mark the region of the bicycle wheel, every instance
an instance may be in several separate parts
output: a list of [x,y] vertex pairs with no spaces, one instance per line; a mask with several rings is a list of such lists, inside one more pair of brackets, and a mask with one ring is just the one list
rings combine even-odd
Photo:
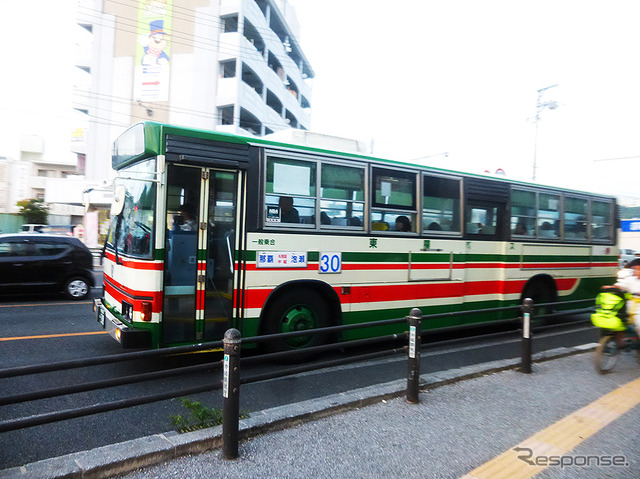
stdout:
[[619,350],[614,336],[610,335],[607,335],[602,337],[594,353],[594,361],[595,367],[599,374],[606,374],[613,370],[618,359],[620,351]]

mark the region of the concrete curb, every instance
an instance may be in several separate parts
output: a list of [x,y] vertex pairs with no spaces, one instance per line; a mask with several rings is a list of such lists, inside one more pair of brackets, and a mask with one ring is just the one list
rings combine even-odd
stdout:
[[[10,479],[107,478],[189,454],[196,454],[222,446],[222,426],[182,434],[171,432],[146,437],[44,460],[0,471],[0,479]],[[400,397],[406,393],[406,380],[403,379],[293,404],[251,413],[251,417],[240,421],[240,438],[245,439],[269,432],[276,431],[345,411],[365,406],[384,400]],[[421,392],[453,383],[516,368],[520,365],[520,358],[496,361],[428,374],[421,376]],[[535,363],[594,350],[596,343],[576,347],[555,349],[532,355]]]

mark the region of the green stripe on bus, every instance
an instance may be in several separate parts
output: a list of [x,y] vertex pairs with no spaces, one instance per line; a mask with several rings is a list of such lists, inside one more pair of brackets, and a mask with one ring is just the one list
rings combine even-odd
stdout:
[[[532,263],[601,262],[617,261],[617,257],[602,255],[595,256],[583,255],[528,255],[522,256],[518,254],[473,254],[465,253],[459,254],[453,253],[453,261],[457,263],[480,263],[484,262],[517,263],[523,262]],[[409,263],[409,253],[371,252],[342,252],[342,262],[361,263]],[[411,252],[411,262],[421,263],[440,262],[448,262],[450,258],[450,252],[425,253]],[[256,261],[257,251],[245,251],[244,260],[251,262]],[[319,261],[319,252],[311,250],[308,254],[308,261]]]

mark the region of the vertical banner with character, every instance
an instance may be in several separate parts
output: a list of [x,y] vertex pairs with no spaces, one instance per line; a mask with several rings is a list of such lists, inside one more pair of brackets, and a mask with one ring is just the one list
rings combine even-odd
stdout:
[[137,38],[138,44],[136,51],[134,89],[134,99],[142,101],[168,101],[169,95],[171,29],[172,23],[172,7],[173,0],[138,0]]

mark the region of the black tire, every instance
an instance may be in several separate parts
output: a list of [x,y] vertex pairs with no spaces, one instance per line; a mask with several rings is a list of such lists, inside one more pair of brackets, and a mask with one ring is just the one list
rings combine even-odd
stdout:
[[69,299],[76,300],[81,300],[85,299],[89,296],[91,289],[89,282],[84,278],[80,276],[76,276],[69,279],[65,284],[63,292]]
[[617,362],[620,351],[617,345],[616,338],[612,335],[604,335],[601,339],[594,352],[594,364],[596,369],[599,374],[607,374],[613,370]]
[[[265,318],[262,330],[262,334],[274,334],[300,330],[326,327],[331,324],[329,306],[323,297],[316,290],[297,288],[286,292],[276,298],[271,305]],[[330,335],[326,333],[322,334],[318,333],[306,336],[300,336],[288,339],[280,339],[266,343],[264,347],[265,352],[273,352],[297,350],[324,344],[329,341]]]

